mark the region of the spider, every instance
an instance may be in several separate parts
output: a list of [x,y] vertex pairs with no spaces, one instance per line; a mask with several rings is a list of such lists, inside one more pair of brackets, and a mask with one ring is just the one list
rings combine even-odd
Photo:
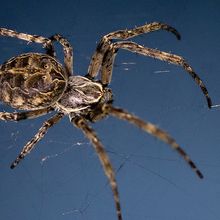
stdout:
[[[98,121],[109,115],[130,122],[146,132],[165,142],[178,152],[200,178],[204,176],[186,153],[169,134],[150,122],[146,122],[134,115],[122,109],[113,106],[113,97],[111,89],[108,86],[111,81],[114,59],[119,49],[123,49],[181,66],[191,75],[194,80],[201,89],[206,98],[209,109],[212,103],[207,90],[201,79],[194,71],[190,65],[180,56],[142,46],[134,42],[127,40],[142,34],[160,30],[165,30],[173,34],[180,40],[180,34],[172,27],[166,24],[155,22],[128,30],[121,30],[110,33],[102,37],[91,59],[87,74],[83,77],[78,75],[73,75],[73,50],[68,40],[57,33],[49,38],[17,32],[10,29],[0,28],[0,35],[4,36],[17,38],[26,41],[42,44],[46,50],[46,54],[40,53],[25,53],[17,56],[10,59],[0,66],[0,100],[14,108],[22,111],[10,113],[8,112],[0,112],[0,119],[8,121],[20,121],[20,120],[37,118],[55,110],[55,114],[51,118],[44,122],[36,134],[24,147],[16,159],[11,165],[12,169],[16,167],[21,160],[25,157],[44,136],[48,130],[50,128],[61,120],[65,115],[69,116],[70,121],[75,127],[79,128],[90,141],[101,163],[112,190],[117,213],[118,220],[122,220],[121,206],[119,199],[119,194],[114,171],[108,156],[102,144],[97,135],[89,123]],[[64,65],[60,64],[56,57],[54,46],[55,40],[62,45],[64,54]],[[100,80],[96,79],[100,72]]]

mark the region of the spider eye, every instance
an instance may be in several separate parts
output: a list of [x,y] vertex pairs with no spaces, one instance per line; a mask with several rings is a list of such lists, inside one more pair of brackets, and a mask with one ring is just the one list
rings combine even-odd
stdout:
[[48,69],[49,67],[49,65],[48,64],[44,64],[43,68],[44,66],[44,69]]
[[46,70],[47,70],[51,68],[51,64],[47,59],[43,59],[41,62],[41,68],[45,69]]

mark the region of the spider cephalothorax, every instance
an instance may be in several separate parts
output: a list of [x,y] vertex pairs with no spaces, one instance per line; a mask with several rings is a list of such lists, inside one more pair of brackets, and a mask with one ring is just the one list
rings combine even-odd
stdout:
[[[109,33],[103,37],[98,45],[89,65],[88,72],[85,77],[73,75],[73,59],[72,48],[69,42],[64,38],[58,34],[54,35],[50,38],[40,36],[21,33],[3,28],[0,28],[0,35],[5,36],[13,37],[31,42],[40,43],[46,48],[46,54],[34,53],[26,53],[10,59],[3,64],[0,68],[0,100],[14,108],[25,111],[12,113],[4,112],[0,112],[0,119],[16,121],[38,117],[53,111],[57,112],[52,117],[45,122],[34,137],[26,144],[21,152],[11,166],[13,168],[34,148],[35,144],[43,138],[49,128],[58,122],[64,115],[68,115],[71,121],[76,127],[80,129],[91,142],[99,158],[112,189],[117,212],[118,220],[122,220],[121,210],[117,185],[114,171],[107,154],[101,142],[93,129],[89,126],[88,122],[95,122],[109,115],[125,120],[132,123],[146,132],[160,139],[168,144],[179,153],[201,179],[203,176],[194,163],[186,153],[167,132],[160,129],[153,124],[146,122],[124,110],[113,106],[112,91],[107,87],[111,81],[114,59],[119,49],[124,49],[133,52],[165,61],[183,67],[186,71],[195,81],[202,91],[206,98],[209,107],[211,107],[212,103],[207,90],[202,81],[192,68],[182,57],[154,49],[148,48],[127,40],[133,37],[146,33],[162,29],[171,32],[180,40],[180,34],[173,28],[165,24],[155,22],[128,30],[122,30]],[[53,45],[53,41],[57,41],[63,46],[64,58],[64,65],[62,66],[56,59]],[[100,80],[95,79],[99,72],[101,75]],[[113,43],[112,39],[121,40]]]
[[63,112],[66,114],[72,113],[81,114],[82,110],[88,109],[89,108],[98,103],[102,100],[105,95],[106,91],[103,87],[101,83],[93,81],[85,77],[77,76],[71,76],[69,78],[67,87],[61,99],[59,99],[55,105],[58,110]]

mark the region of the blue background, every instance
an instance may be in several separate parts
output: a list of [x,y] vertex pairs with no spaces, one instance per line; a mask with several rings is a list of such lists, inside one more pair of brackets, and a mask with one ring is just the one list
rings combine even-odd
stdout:
[[[182,68],[125,51],[119,51],[116,59],[111,86],[114,92],[115,106],[120,106],[141,117],[154,123],[169,132],[194,160],[205,176],[204,181],[197,178],[183,160],[165,144],[127,123],[110,117],[93,125],[106,148],[117,173],[117,179],[120,195],[124,220],[220,220],[220,145],[220,108],[208,110],[205,99],[197,85]],[[59,33],[67,37],[74,47],[74,74],[86,75],[90,58],[101,36],[119,29],[131,28],[155,21],[165,22],[175,27],[182,34],[182,41],[177,41],[173,35],[162,30],[132,39],[140,44],[181,55],[190,63],[205,83],[215,104],[220,104],[220,39],[220,1],[192,1],[186,0],[178,1],[164,0],[108,1],[101,0],[85,1],[20,1],[1,1],[0,26],[26,33],[50,36],[55,33]],[[0,122],[0,219],[35,220],[82,220],[117,219],[111,191],[98,159],[91,146],[82,133],[71,125],[67,117],[49,131],[45,138],[39,143],[34,151],[14,170],[10,170],[9,166],[25,144],[37,131],[47,116],[38,119],[19,122]],[[1,37],[0,42],[0,59],[1,63],[13,56],[30,51],[43,51],[39,45],[31,44],[18,40]],[[1,104],[1,111],[13,111],[10,108]],[[62,59],[61,47],[57,46],[59,58]]]

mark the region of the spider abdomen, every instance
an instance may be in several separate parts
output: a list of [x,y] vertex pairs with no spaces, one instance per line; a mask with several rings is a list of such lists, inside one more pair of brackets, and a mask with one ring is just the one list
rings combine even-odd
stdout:
[[56,106],[59,110],[64,112],[68,114],[72,112],[77,112],[83,109],[85,109],[89,107],[93,104],[98,103],[103,95],[104,91],[102,86],[100,83],[92,81],[87,78],[80,76],[71,76],[70,78],[69,76],[68,84],[67,88],[62,96],[58,101],[56,104]]
[[58,100],[63,93],[66,87],[67,81],[64,70],[61,65],[53,58],[49,56],[44,54],[34,53],[27,53],[16,57],[12,58],[3,64],[0,69],[0,100],[14,108],[25,110],[43,108],[51,105]]

